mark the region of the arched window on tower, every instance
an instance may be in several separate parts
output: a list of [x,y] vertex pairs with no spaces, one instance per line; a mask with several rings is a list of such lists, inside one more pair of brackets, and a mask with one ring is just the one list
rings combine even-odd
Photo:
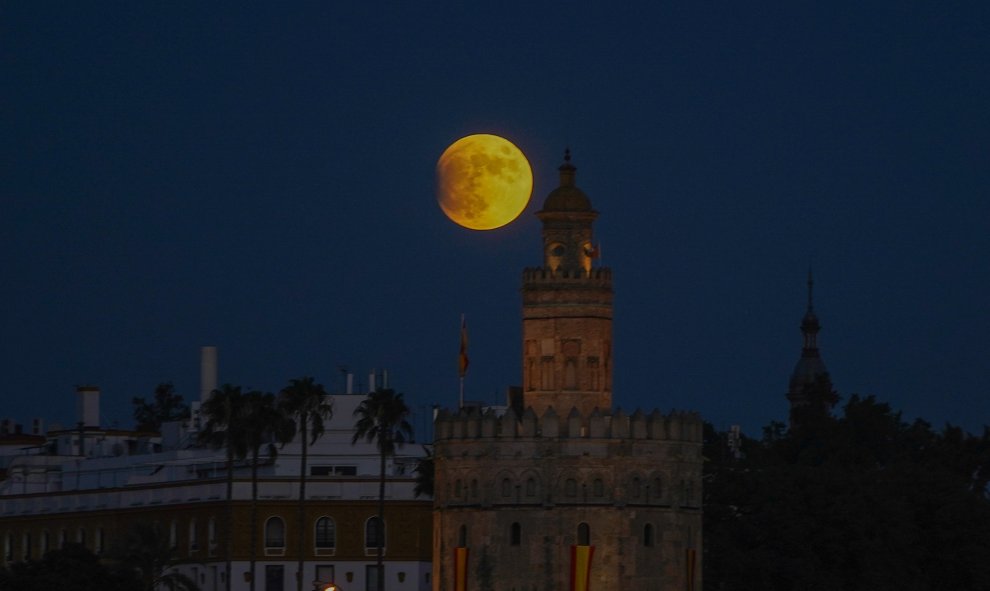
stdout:
[[585,546],[590,545],[590,526],[586,523],[583,522],[578,525],[577,532],[577,541],[578,545],[583,545]]
[[643,531],[643,546],[648,547],[654,547],[654,532],[652,524],[645,524]]
[[545,356],[541,358],[540,376],[541,380],[541,389],[545,391],[550,391],[554,389],[553,370],[553,356]]
[[534,478],[531,477],[526,480],[526,489],[525,489],[527,497],[531,497],[536,496],[537,492],[536,486],[536,482]]
[[577,481],[572,478],[568,478],[565,483],[565,496],[569,497],[573,497],[577,496]]
[[515,522],[511,524],[510,531],[510,546],[519,546],[521,543],[521,526],[519,522]]
[[503,478],[501,482],[501,495],[504,497],[510,497],[512,493],[512,484],[510,478]]
[[459,529],[458,534],[458,547],[467,547],[467,526],[464,524],[462,524]]
[[601,390],[601,379],[599,367],[599,358],[596,356],[589,356],[587,359],[587,373],[589,381],[589,391],[597,391]]
[[578,389],[577,376],[577,359],[573,357],[569,357],[565,360],[564,375],[564,389],[570,390],[574,390]]

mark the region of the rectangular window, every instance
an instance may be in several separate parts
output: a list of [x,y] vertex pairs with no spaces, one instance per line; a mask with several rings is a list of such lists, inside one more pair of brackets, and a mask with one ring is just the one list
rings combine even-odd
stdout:
[[316,565],[316,579],[323,583],[329,583],[334,582],[334,565]]
[[311,466],[310,471],[311,476],[329,476],[333,474],[333,466]]
[[380,573],[377,565],[366,565],[365,588],[366,591],[378,591],[378,582]]
[[265,565],[265,591],[284,591],[284,565]]

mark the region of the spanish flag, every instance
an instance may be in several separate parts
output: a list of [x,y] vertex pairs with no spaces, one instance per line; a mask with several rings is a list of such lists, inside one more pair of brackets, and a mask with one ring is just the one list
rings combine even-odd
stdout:
[[467,352],[468,344],[468,336],[465,317],[462,313],[461,321],[459,359],[458,367],[459,369],[459,375],[462,379],[465,376],[469,363]]
[[454,591],[467,591],[467,572],[468,548],[464,547],[455,547],[454,566]]
[[570,591],[590,591],[590,571],[594,550],[594,546],[586,545],[571,545],[571,573]]

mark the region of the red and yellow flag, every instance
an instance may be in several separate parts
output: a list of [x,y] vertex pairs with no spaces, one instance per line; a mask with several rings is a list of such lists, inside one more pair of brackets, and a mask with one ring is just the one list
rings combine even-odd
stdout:
[[467,574],[468,548],[464,547],[458,547],[453,551],[455,552],[454,561],[454,591],[467,591]]
[[469,364],[469,359],[467,354],[468,342],[468,335],[466,325],[466,319],[462,313],[460,336],[459,361],[458,363],[459,375],[462,379],[465,375]]
[[686,587],[687,591],[692,591],[696,588],[694,584],[696,571],[696,562],[697,558],[695,549],[686,549]]
[[571,574],[570,591],[590,591],[590,572],[594,550],[594,546],[586,545],[571,545]]

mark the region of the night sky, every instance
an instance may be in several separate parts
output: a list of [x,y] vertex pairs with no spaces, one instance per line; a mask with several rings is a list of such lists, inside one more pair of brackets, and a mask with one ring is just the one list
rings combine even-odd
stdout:
[[[74,423],[76,383],[101,386],[104,423],[131,427],[131,396],[150,396],[157,382],[172,381],[187,400],[199,397],[199,347],[218,346],[221,381],[275,391],[292,378],[310,374],[339,392],[344,366],[363,384],[369,371],[384,369],[417,410],[457,404],[458,326],[465,312],[471,338],[467,398],[502,402],[507,386],[520,383],[520,272],[542,262],[538,209],[556,181],[565,146],[572,148],[578,183],[601,213],[594,230],[615,282],[615,402],[624,409],[694,409],[719,428],[738,423],[752,436],[771,420],[786,420],[787,381],[800,352],[808,267],[813,267],[822,354],[840,395],[873,394],[913,418],[981,430],[990,412],[990,2],[716,3],[684,0],[617,9],[582,3],[368,3],[8,2],[0,12],[0,168],[0,416]],[[518,221],[483,233],[455,226],[435,203],[435,162],[448,144],[471,132],[502,135],[521,147],[534,169],[534,197]]]

